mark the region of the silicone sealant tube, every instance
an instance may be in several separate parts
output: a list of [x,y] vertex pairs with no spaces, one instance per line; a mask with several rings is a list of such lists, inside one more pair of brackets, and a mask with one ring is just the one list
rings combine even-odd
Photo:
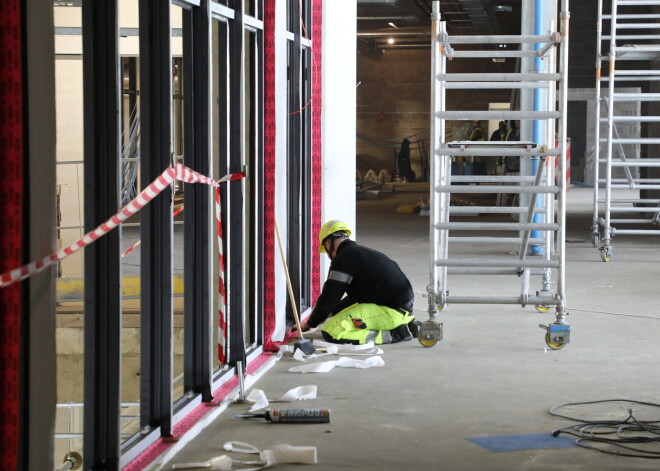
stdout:
[[255,414],[241,414],[234,416],[237,418],[263,418],[272,423],[330,423],[330,410],[320,409],[271,409],[263,413]]

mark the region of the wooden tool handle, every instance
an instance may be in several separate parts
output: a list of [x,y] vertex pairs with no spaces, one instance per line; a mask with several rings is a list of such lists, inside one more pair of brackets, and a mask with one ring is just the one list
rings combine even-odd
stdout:
[[288,291],[296,325],[299,332],[300,337],[303,338],[303,335],[301,327],[291,282],[288,268],[279,230],[277,220],[278,219],[274,218],[274,225],[280,253],[286,277]]

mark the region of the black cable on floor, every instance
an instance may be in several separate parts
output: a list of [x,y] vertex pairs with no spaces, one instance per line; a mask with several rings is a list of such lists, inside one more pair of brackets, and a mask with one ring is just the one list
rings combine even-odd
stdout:
[[[549,411],[550,415],[574,421],[579,423],[553,431],[553,436],[558,437],[561,433],[577,437],[576,444],[581,447],[604,453],[628,457],[660,459],[660,420],[639,420],[635,415],[630,405],[637,405],[660,409],[660,404],[624,399],[610,399],[595,401],[568,403],[552,407]],[[562,408],[580,406],[586,406],[605,403],[624,403],[629,416],[623,420],[606,420],[602,419],[588,420],[559,413],[557,411]],[[636,444],[649,444],[651,449],[637,448]],[[653,449],[656,444],[658,451]]]

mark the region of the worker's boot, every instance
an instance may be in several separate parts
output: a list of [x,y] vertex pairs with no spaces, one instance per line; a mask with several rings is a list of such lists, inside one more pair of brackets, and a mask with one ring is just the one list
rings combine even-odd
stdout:
[[392,343],[396,343],[402,341],[407,341],[412,340],[413,336],[409,328],[408,329],[408,324],[403,324],[396,328],[391,330],[392,338]]
[[415,318],[408,323],[408,328],[410,331],[413,337],[418,337],[418,334],[422,323],[421,322],[416,320]]

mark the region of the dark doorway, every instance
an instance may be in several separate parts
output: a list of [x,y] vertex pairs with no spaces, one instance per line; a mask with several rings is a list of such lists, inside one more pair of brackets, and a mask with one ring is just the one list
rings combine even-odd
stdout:
[[571,164],[570,162],[571,176],[571,181],[575,181],[584,182],[584,176],[586,143],[587,101],[569,101],[567,104],[567,136],[570,140]]

